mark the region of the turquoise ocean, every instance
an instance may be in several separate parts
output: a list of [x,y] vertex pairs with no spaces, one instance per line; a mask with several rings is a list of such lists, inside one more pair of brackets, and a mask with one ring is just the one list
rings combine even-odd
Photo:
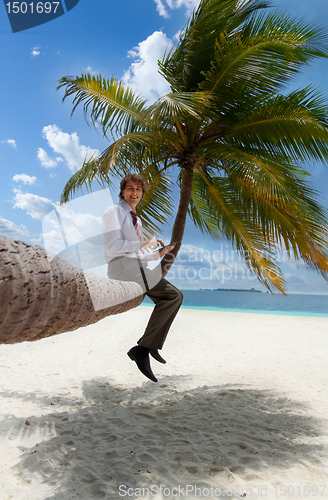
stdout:
[[[188,290],[182,290],[184,295],[183,308],[204,310],[223,311],[285,315],[307,316],[328,317],[328,295],[311,295],[291,294],[287,296],[275,295],[268,293],[240,291]],[[147,296],[142,304],[147,306],[154,305]]]

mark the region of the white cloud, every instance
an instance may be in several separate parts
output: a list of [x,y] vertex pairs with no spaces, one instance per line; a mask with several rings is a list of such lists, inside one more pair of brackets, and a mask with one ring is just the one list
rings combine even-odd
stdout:
[[158,61],[163,55],[166,49],[172,47],[172,42],[162,31],[156,31],[145,40],[141,42],[133,50],[129,52],[129,56],[137,59],[131,65],[129,69],[125,72],[122,79],[125,84],[133,88],[134,91],[140,94],[145,98],[151,101],[154,101],[166,93],[170,92],[170,87],[168,83],[158,72]]
[[[49,213],[43,222],[43,235],[46,249],[51,253],[56,254],[63,250],[65,247],[64,234],[67,244],[70,246],[74,245],[96,235],[100,235],[100,239],[103,245],[102,229],[102,217],[86,213],[76,213],[67,206],[60,206],[56,203],[57,216],[54,211]],[[61,226],[58,222],[58,217],[59,215]],[[102,254],[103,252],[103,246],[102,247]]]
[[[89,195],[86,195],[89,202],[87,205],[83,204],[85,197],[78,198],[68,205],[60,206],[56,202],[56,210],[51,211],[44,219],[42,223],[43,237],[45,248],[51,255],[58,255],[71,264],[79,266],[86,270],[90,268],[94,270],[106,265],[104,257],[104,252],[102,228],[102,219],[103,207],[99,214],[85,213],[85,209],[90,209],[100,208],[96,200]],[[99,198],[103,198],[103,193],[101,193]],[[94,198],[98,198],[97,191]],[[82,209],[84,213],[79,210]]]
[[16,142],[14,139],[5,139],[7,140],[2,140],[1,143],[6,143],[14,148],[16,148],[17,147]]
[[34,57],[38,57],[36,56],[40,55],[40,48],[42,47],[36,46],[35,46],[31,48],[31,56]]
[[166,9],[164,5],[161,0],[154,0],[156,4],[156,9],[160,16],[161,16],[165,18],[169,18],[169,14]]
[[173,37],[173,41],[174,39],[177,43],[178,42],[180,38],[181,37],[179,36],[184,34],[184,30],[179,30]]
[[35,195],[31,193],[22,193],[19,189],[15,189],[15,199],[14,197],[15,203],[14,208],[19,208],[24,210],[34,219],[42,220],[48,212],[54,209],[54,205],[49,199]]
[[35,183],[37,179],[35,176],[30,176],[26,174],[15,174],[12,180],[16,182],[23,182],[26,186],[26,184],[31,185]]
[[197,7],[201,0],[154,0],[156,4],[156,9],[160,16],[167,18],[171,17],[170,16],[169,10],[175,10],[182,7],[186,7],[186,15],[189,16],[195,7]]
[[107,208],[113,204],[112,198],[109,189],[101,189],[101,190],[78,197],[64,205],[55,204],[54,209],[46,215],[42,222],[43,237],[45,249],[53,255],[62,254],[59,256],[74,265],[79,265],[84,269],[93,269],[105,265],[102,226],[102,215]]
[[37,153],[37,157],[40,161],[42,166],[47,169],[56,167],[59,161],[63,161],[64,160],[60,157],[55,158],[55,159],[50,157],[44,149],[40,148],[39,148]]
[[[70,134],[63,132],[60,128],[55,125],[49,125],[42,128],[43,137],[47,139],[49,145],[53,150],[54,152],[59,154],[63,157],[71,171],[75,172],[77,170],[82,166],[86,157],[88,158],[94,155],[99,155],[99,151],[90,149],[89,147],[79,144],[79,138],[76,132]],[[43,158],[59,162],[59,157],[54,160],[48,157],[45,157],[44,153],[41,153]],[[39,147],[38,158],[40,150],[44,151]],[[51,168],[49,165],[47,168]]]
[[8,237],[12,239],[16,239],[25,236],[29,236],[29,232],[25,226],[23,225],[18,226],[13,222],[9,220],[0,217],[0,234],[4,236]]
[[92,70],[94,69],[90,66],[86,67],[88,68],[83,68],[86,72],[91,74],[92,75],[98,74],[100,72],[96,70]]

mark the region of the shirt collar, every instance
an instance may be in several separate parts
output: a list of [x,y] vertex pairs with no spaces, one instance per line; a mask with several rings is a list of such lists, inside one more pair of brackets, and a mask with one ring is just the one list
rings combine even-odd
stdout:
[[129,212],[135,212],[127,202],[124,199],[120,202],[124,209]]

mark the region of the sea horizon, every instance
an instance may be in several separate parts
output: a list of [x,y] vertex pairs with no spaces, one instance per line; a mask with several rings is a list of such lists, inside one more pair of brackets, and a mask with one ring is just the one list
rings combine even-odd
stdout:
[[[252,289],[232,288],[215,288],[211,289],[207,288],[206,289],[202,288],[180,288],[181,291],[233,291],[237,290],[243,292],[249,292],[253,293]],[[328,291],[324,293],[312,292],[298,292],[292,291],[294,292],[285,293],[287,297],[291,295],[307,295],[328,296]],[[255,292],[259,292],[263,294],[273,295],[278,296],[283,296],[280,294],[273,294],[270,292],[266,290],[259,290],[254,288]]]
[[[286,296],[282,295],[275,295],[265,291],[245,289],[181,289],[184,295],[184,300],[181,308],[209,311],[218,311],[263,314],[298,316],[328,317],[328,304],[327,295],[323,294],[319,294],[291,293]],[[144,298],[143,305],[152,307],[154,303],[147,297]]]

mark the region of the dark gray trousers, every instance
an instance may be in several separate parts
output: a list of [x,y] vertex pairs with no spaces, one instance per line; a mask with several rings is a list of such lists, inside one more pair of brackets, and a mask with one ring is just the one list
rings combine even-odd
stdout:
[[144,334],[139,345],[150,348],[161,349],[164,343],[170,327],[183,301],[183,293],[161,276],[160,266],[153,270],[146,268],[146,263],[134,258],[123,257],[119,257],[112,260],[108,265],[108,278],[124,281],[135,281],[142,287],[145,294],[153,301],[155,305]]

